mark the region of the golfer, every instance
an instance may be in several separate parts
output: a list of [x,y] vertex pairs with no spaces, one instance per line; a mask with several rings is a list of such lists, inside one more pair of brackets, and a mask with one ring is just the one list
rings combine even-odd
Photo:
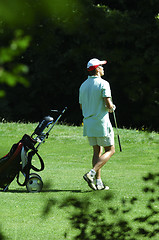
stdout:
[[88,79],[80,86],[79,93],[79,101],[82,112],[84,118],[83,121],[84,125],[83,130],[83,136],[87,136],[89,143],[93,148],[93,153],[92,164],[93,168],[87,173],[83,177],[84,179],[93,190],[102,190],[104,189],[108,191],[109,187],[104,185],[101,178],[101,168],[107,163],[111,156],[115,153],[114,140],[114,134],[112,126],[109,119],[109,114],[115,110],[115,106],[111,100],[111,92],[109,83],[101,78],[104,74],[104,70],[103,65],[107,63],[107,61],[101,61],[95,58],[94,58],[89,61],[87,65],[88,75]]

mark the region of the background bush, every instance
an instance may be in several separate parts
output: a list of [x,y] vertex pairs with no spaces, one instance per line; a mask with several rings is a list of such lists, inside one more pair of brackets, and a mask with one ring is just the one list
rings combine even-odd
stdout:
[[0,114],[2,118],[16,121],[20,120],[31,121],[36,121],[53,108],[61,109],[67,105],[69,109],[65,120],[70,123],[81,124],[82,120],[82,116],[78,104],[78,93],[79,87],[83,81],[87,78],[86,65],[89,60],[94,57],[101,59],[106,59],[108,63],[105,68],[105,78],[110,82],[114,101],[117,106],[117,111],[119,126],[145,127],[158,130],[159,94],[158,81],[159,67],[158,69],[159,60],[158,51],[159,25],[157,1],[134,1],[130,4],[127,0],[121,1],[62,0],[60,1],[42,0],[38,1],[24,0],[15,0],[14,3],[10,0],[6,3],[0,2],[0,40],[1,46],[8,46],[11,40],[14,36],[15,29],[19,29],[23,30],[24,35],[31,37],[31,41],[29,46],[26,51],[15,57],[12,64],[17,63],[28,66],[29,72],[25,73],[30,85],[27,89],[19,83],[11,88],[3,83],[0,84],[1,89],[5,90],[6,94],[5,98],[0,99]]

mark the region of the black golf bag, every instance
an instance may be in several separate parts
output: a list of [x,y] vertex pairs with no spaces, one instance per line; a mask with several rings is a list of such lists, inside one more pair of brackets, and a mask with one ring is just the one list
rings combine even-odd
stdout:
[[[31,136],[25,134],[20,141],[12,146],[8,154],[1,158],[0,161],[0,188],[4,189],[3,190],[3,191],[7,191],[10,184],[15,178],[16,176],[17,180],[17,183],[21,186],[26,186],[28,192],[39,192],[42,190],[43,184],[41,177],[38,174],[34,173],[30,173],[31,169],[37,172],[44,170],[44,164],[43,160],[39,154],[38,152],[38,148],[42,142],[43,143],[44,143],[46,138],[48,138],[49,134],[49,133],[53,127],[57,122],[63,114],[67,108],[65,108],[58,117],[55,122],[53,118],[49,116],[45,117],[42,121],[41,120],[35,130]],[[32,165],[32,159],[34,155],[38,155],[37,156],[40,162],[40,167],[38,168]],[[24,177],[23,178],[23,182],[20,182],[20,174],[21,172]],[[45,133],[45,129],[49,127],[50,126],[49,130]]]

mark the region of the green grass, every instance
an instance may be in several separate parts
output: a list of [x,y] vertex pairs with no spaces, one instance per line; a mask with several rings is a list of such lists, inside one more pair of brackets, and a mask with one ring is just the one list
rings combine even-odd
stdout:
[[[150,211],[146,206],[150,198],[157,199],[157,193],[143,192],[143,188],[148,185],[153,188],[153,181],[144,182],[142,178],[150,172],[154,174],[159,172],[159,157],[158,152],[159,134],[153,132],[149,133],[144,131],[121,129],[119,131],[123,152],[120,153],[116,136],[115,135],[116,152],[109,162],[102,168],[102,178],[111,189],[107,192],[101,191],[95,192],[90,190],[81,176],[91,168],[92,149],[88,144],[87,139],[82,136],[82,127],[60,125],[56,125],[51,132],[49,137],[44,144],[40,146],[39,153],[45,161],[45,169],[40,174],[44,183],[44,187],[41,193],[27,193],[25,187],[19,187],[15,180],[11,183],[8,193],[0,192],[0,202],[1,206],[0,215],[0,229],[6,239],[13,240],[32,240],[37,239],[72,240],[81,231],[75,230],[75,225],[73,226],[68,218],[73,215],[83,213],[85,217],[89,217],[88,232],[95,227],[95,220],[93,227],[91,227],[92,221],[96,210],[101,210],[101,215],[105,218],[107,222],[115,222],[122,218],[129,221],[129,225],[135,229],[139,225],[132,220],[136,217],[148,215]],[[12,144],[18,142],[25,133],[31,134],[37,124],[4,123],[0,123],[0,156],[2,157],[9,151]],[[130,208],[130,201],[134,196],[138,199],[132,207],[131,211],[124,215],[123,214],[124,209]],[[155,201],[154,207],[156,211],[159,211],[159,201]],[[78,202],[78,206],[71,204],[71,198]],[[111,214],[110,208],[117,209],[116,214]],[[134,239],[150,239],[146,235]],[[159,234],[152,239],[159,239]],[[109,194],[114,196],[108,200]],[[155,220],[158,216],[157,213],[154,217]],[[88,209],[84,204],[88,203]],[[85,237],[76,239],[87,239]],[[81,203],[83,207],[79,208]],[[89,238],[93,240],[98,238]]]

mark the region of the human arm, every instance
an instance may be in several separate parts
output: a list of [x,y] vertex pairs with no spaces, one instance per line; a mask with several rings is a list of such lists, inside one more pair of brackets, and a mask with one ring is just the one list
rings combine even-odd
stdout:
[[114,104],[113,105],[112,101],[110,97],[104,97],[105,106],[107,107],[109,112],[112,113],[115,109],[116,108]]

